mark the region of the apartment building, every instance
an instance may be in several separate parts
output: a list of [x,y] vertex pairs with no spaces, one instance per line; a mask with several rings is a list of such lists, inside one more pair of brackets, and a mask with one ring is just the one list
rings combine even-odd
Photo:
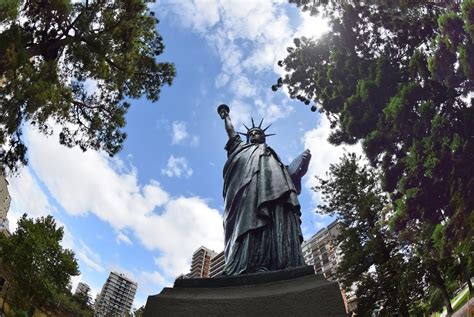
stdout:
[[7,214],[10,206],[11,198],[9,194],[8,187],[8,183],[4,175],[3,169],[0,166],[0,232],[3,231],[8,231],[8,223]]
[[218,254],[212,258],[211,257],[210,268],[209,277],[212,278],[221,275],[224,269],[225,263],[224,251],[223,251]]
[[337,251],[337,237],[340,231],[339,224],[335,221],[319,231],[308,240],[304,241],[302,244],[302,250],[305,261],[307,265],[313,265],[316,274],[323,274],[328,280],[334,280],[334,277],[339,259]]
[[75,293],[76,295],[80,295],[87,296],[89,293],[91,289],[89,285],[85,283],[81,282],[79,282],[76,288]]
[[211,259],[218,254],[214,251],[209,249],[203,246],[199,247],[193,254],[191,265],[191,270],[188,278],[205,278],[209,277],[211,263]]
[[96,298],[95,309],[95,317],[116,316],[128,316],[132,307],[138,284],[121,273],[115,272],[111,272],[100,293]]

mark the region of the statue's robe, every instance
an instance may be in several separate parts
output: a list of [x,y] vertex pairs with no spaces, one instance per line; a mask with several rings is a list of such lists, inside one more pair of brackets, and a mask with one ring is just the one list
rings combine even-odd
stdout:
[[229,140],[226,146],[228,154],[228,159],[224,167],[224,188],[223,192],[225,201],[224,223],[225,241],[225,263],[224,275],[233,275],[264,271],[270,271],[305,265],[301,250],[302,235],[300,227],[300,218],[301,214],[295,186],[286,167],[272,149],[265,144],[253,144],[243,143],[238,135]]

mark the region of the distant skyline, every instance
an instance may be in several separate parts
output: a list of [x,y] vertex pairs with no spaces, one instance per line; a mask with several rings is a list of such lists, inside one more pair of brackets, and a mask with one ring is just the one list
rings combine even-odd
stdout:
[[[80,280],[90,285],[94,299],[112,270],[123,273],[139,284],[133,307],[144,305],[148,295],[159,293],[163,287],[171,285],[177,275],[189,272],[192,254],[201,245],[219,252],[223,250],[223,226],[222,169],[226,159],[224,148],[227,138],[223,123],[215,110],[220,103],[229,104],[231,117],[238,131],[244,131],[243,123],[264,118],[264,124],[274,123],[268,132],[277,134],[267,139],[267,143],[277,151],[286,164],[308,147],[312,151],[312,159],[301,196],[303,233],[306,239],[332,221],[330,217],[318,215],[314,211],[319,198],[311,189],[315,182],[314,176],[323,176],[330,164],[336,162],[345,149],[328,144],[329,122],[302,103],[291,100],[284,91],[272,92],[271,88],[283,71],[276,62],[286,56],[286,47],[292,45],[294,37],[320,35],[328,29],[324,20],[310,16],[284,1],[258,0],[203,0],[169,1],[163,0],[149,5],[159,20],[158,29],[164,40],[165,50],[158,60],[176,63],[177,75],[172,86],[163,88],[160,99],[155,105],[145,99],[132,100],[125,130],[128,135],[123,150],[112,159],[103,153],[59,146],[57,134],[47,137],[25,126],[29,165],[23,169],[18,177],[9,178],[12,203],[8,216],[11,231],[15,230],[17,220],[25,211],[32,217],[52,214],[65,229],[64,247],[73,249],[80,264],[81,275],[74,279],[73,290]],[[361,153],[360,145],[349,149]],[[92,80],[87,89],[96,89]]]

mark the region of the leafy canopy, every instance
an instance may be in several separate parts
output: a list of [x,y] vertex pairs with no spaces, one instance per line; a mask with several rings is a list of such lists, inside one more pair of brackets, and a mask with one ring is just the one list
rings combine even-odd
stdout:
[[278,63],[287,72],[272,88],[276,90],[284,86],[289,90],[290,96],[323,113],[330,119],[332,131],[329,141],[335,145],[361,142],[371,165],[381,170],[383,190],[389,193],[395,210],[390,222],[394,231],[407,245],[419,244],[416,252],[431,275],[427,279],[438,291],[449,310],[449,297],[446,276],[466,281],[472,274],[474,254],[474,112],[472,97],[474,89],[474,0],[454,1],[383,1],[289,0],[312,14],[322,14],[328,18],[332,30],[318,39],[296,38],[285,59]]
[[129,105],[126,99],[144,96],[153,101],[158,101],[162,85],[171,85],[175,74],[174,64],[156,61],[155,57],[164,51],[163,41],[155,27],[158,21],[151,16],[143,0],[95,0],[77,1],[65,0],[45,1],[8,0],[0,2],[0,145],[4,146],[3,160],[12,171],[26,163],[26,147],[22,139],[22,127],[27,123],[49,135],[55,126],[60,126],[59,142],[67,146],[78,146],[83,150],[100,148],[112,156],[119,151],[126,136],[122,129],[125,125],[125,115]]
[[[395,205],[395,214],[391,222],[396,230],[409,231],[416,235],[423,231],[444,250],[445,255],[455,251],[461,256],[472,257],[474,249],[472,241],[474,222],[474,109],[471,98],[474,85],[474,1],[363,1],[325,1],[291,0],[305,10],[326,15],[332,30],[318,39],[299,38],[294,40],[294,47],[288,48],[289,55],[279,63],[287,72],[273,87],[274,91],[283,86],[289,88],[290,96],[312,105],[328,116],[331,122],[332,132],[329,141],[334,144],[362,142],[364,150],[371,164],[382,170],[383,189],[389,193]],[[420,228],[419,223],[426,224],[426,228]]]
[[393,232],[388,228],[387,219],[392,210],[387,196],[379,186],[379,176],[376,170],[362,164],[361,159],[352,154],[346,154],[338,164],[332,164],[325,179],[320,178],[317,185],[312,189],[322,194],[323,204],[318,206],[318,213],[336,215],[341,230],[338,239],[338,247],[340,251],[341,257],[337,270],[337,280],[349,293],[356,284],[355,294],[357,299],[357,313],[364,316],[376,314],[381,315],[398,314],[402,316],[408,316],[410,311],[414,310],[413,302],[421,297],[424,284],[421,264],[409,249],[404,249]]
[[19,219],[17,230],[9,237],[0,234],[0,262],[10,286],[6,295],[8,300],[15,308],[29,310],[33,307],[45,307],[60,294],[66,292],[71,277],[79,274],[78,265],[73,252],[68,249],[64,249],[60,244],[64,234],[63,228],[57,226],[52,216],[41,217],[34,220],[24,215]]

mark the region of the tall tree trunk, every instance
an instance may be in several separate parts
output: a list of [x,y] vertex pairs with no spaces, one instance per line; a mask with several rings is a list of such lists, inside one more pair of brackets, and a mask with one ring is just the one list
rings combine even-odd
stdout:
[[3,295],[2,304],[1,311],[4,315],[5,313],[6,315],[5,308],[6,294]]
[[466,280],[468,286],[469,292],[470,297],[474,296],[474,292],[472,283],[470,278],[468,278],[467,281]]
[[406,301],[402,299],[400,302],[399,307],[399,312],[400,316],[409,316],[409,312],[408,307]]
[[451,304],[451,303],[446,287],[444,283],[441,285],[439,285],[439,287],[442,293],[444,302],[446,306],[447,310],[447,315],[450,316],[453,314],[453,310]]
[[4,282],[3,289],[3,298],[1,310],[3,314],[6,314],[5,309],[5,304],[7,300],[8,294],[8,287],[7,282]]
[[446,283],[439,268],[439,263],[435,260],[431,259],[428,263],[429,271],[430,269],[433,279],[433,283],[432,285],[436,287],[441,291],[443,298],[447,311],[447,315],[450,316],[452,315],[453,311],[451,304],[450,298],[447,290]]

